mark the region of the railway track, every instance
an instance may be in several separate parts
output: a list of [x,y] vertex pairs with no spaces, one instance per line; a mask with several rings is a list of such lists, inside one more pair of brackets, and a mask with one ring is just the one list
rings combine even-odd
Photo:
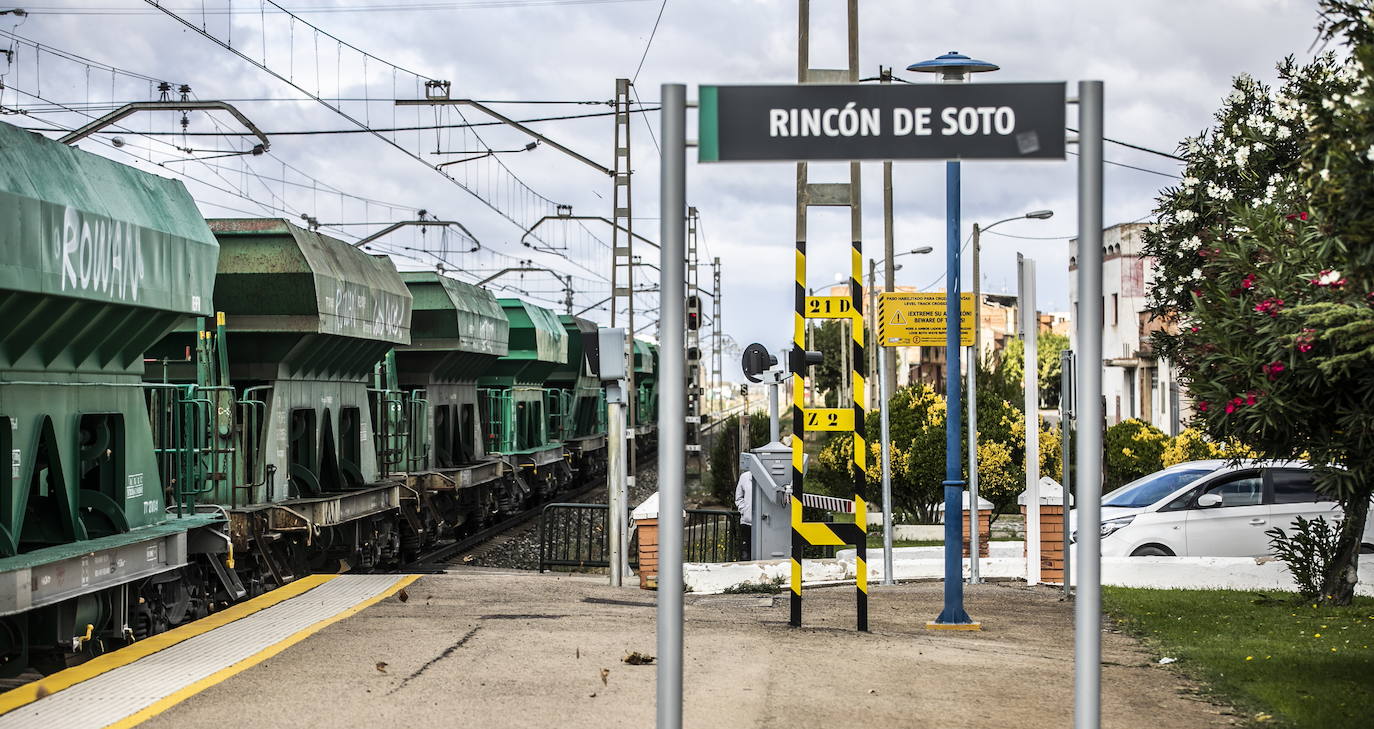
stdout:
[[[548,503],[561,502],[578,502],[593,494],[602,494],[601,498],[591,500],[597,503],[604,503],[605,480],[558,495],[550,501],[542,502],[459,540],[440,545],[414,561],[387,572],[431,574],[442,573],[447,565],[453,565],[460,556],[478,551],[484,546],[504,536],[517,534],[524,525],[535,519]],[[638,503],[656,488],[656,458],[642,456],[636,476],[636,487],[630,495],[631,503]],[[534,569],[534,565],[510,565],[517,568]]]
[[[455,556],[471,550],[497,537],[522,525],[536,517],[548,502],[540,502],[531,507],[503,520],[456,541],[441,545],[416,560],[388,572],[416,574],[421,573],[435,574],[444,572],[444,563]],[[559,497],[577,499],[606,486],[604,482],[592,484]]]

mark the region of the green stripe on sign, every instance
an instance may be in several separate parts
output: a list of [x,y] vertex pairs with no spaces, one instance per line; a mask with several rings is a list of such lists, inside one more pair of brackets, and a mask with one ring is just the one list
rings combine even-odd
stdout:
[[711,162],[719,160],[718,112],[717,86],[700,86],[698,98],[699,112],[698,133],[699,139],[698,144],[699,162]]

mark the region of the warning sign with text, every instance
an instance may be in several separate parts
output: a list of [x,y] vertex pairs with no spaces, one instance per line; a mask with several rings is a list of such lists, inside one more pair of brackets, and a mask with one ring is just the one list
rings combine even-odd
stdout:
[[[883,346],[946,346],[946,306],[947,299],[945,293],[926,293],[885,292],[879,294],[878,314],[879,318],[879,343]],[[972,293],[961,294],[960,309],[960,346],[971,346],[973,342],[974,302]]]

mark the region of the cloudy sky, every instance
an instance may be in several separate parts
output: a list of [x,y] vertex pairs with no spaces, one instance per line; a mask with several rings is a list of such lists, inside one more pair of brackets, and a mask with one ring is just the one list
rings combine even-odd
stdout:
[[[406,268],[442,260],[461,277],[474,281],[526,259],[571,277],[577,309],[595,305],[608,294],[610,228],[599,222],[542,224],[533,247],[521,244],[525,230],[562,203],[581,215],[610,215],[608,178],[546,146],[497,154],[445,167],[449,178],[426,166],[496,150],[521,150],[530,138],[506,127],[458,128],[491,119],[474,109],[395,106],[393,99],[422,97],[424,79],[449,80],[452,98],[482,99],[509,118],[579,117],[530,124],[602,165],[611,165],[613,126],[606,107],[617,77],[636,77],[637,102],[652,110],[662,83],[788,83],[796,81],[797,0],[281,0],[296,18],[258,0],[163,0],[171,15],[138,0],[2,0],[31,14],[0,19],[0,122],[50,129],[75,127],[123,102],[158,98],[157,81],[190,85],[193,99],[229,99],[272,140],[268,155],[207,158],[252,147],[253,139],[228,115],[192,113],[182,137],[179,113],[145,114],[81,144],[84,149],[186,181],[206,215],[310,215],[340,238],[355,239],[421,209],[465,228],[404,229],[378,242],[378,249],[409,257]],[[1311,56],[1316,16],[1312,0],[1153,0],[1149,2],[860,2],[860,76],[876,76],[881,64],[918,83],[931,82],[902,68],[953,49],[1002,66],[978,81],[1102,79],[1106,86],[1106,130],[1111,138],[1167,152],[1205,126],[1235,73],[1272,80],[1274,63],[1286,55]],[[690,166],[688,202],[701,210],[702,260],[722,259],[724,331],[741,345],[758,340],[773,348],[789,337],[794,168],[786,164]],[[1045,207],[1056,211],[1051,220],[1006,223],[998,231],[1057,240],[984,237],[984,290],[1013,290],[1016,252],[1039,260],[1039,307],[1052,312],[1067,309],[1067,237],[1075,232],[1075,166],[1065,162],[967,163],[963,170],[965,228]],[[897,250],[943,244],[943,165],[899,162],[895,178]],[[1179,165],[1160,157],[1109,143],[1107,159],[1164,174],[1108,165],[1105,198],[1108,223],[1142,220]],[[635,231],[657,240],[658,115],[647,111],[632,126]],[[826,285],[847,268],[848,215],[832,209],[811,214],[811,285]],[[812,23],[812,66],[838,68],[845,60],[843,1],[815,0]],[[864,238],[869,256],[882,247],[880,164],[864,169]],[[549,305],[562,301],[564,284],[541,272],[503,276],[504,294],[522,292]],[[942,289],[943,256],[906,257],[898,284]],[[813,181],[842,181],[844,165],[813,165]],[[284,134],[360,128],[427,127],[370,134]],[[727,359],[726,378],[738,377],[737,365]],[[587,315],[606,321],[604,306]]]

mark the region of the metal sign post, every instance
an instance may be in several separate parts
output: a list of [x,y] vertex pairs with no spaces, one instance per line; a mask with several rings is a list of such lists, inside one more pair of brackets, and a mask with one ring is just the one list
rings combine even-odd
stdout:
[[[1041,582],[1041,533],[1039,472],[1038,359],[1038,319],[1036,315],[1035,262],[1018,254],[1018,292],[1020,323],[1023,346],[1023,415],[1025,423],[1025,455],[1024,462],[1026,493],[1026,582],[1032,585]],[[1065,493],[1064,505],[1070,501]]]
[[1078,505],[1077,595],[1075,603],[1075,729],[1096,729],[1100,722],[1101,663],[1100,506],[1102,486],[1103,435],[1097,424],[1102,420],[1102,401],[1103,269],[1102,237],[1103,211],[1103,82],[1083,81],[1078,83],[1079,139],[1078,192],[1078,292],[1076,359],[1084,365],[1076,367],[1077,422],[1089,424],[1078,433],[1076,453],[1076,497]]
[[[845,160],[870,160],[925,159],[1063,159],[1066,150],[1064,83],[952,85],[832,85],[812,83],[794,86],[701,86],[699,92],[699,162]],[[1079,328],[1079,351],[1088,363],[1101,360],[1102,82],[1079,82],[1081,155],[1079,165],[1080,321],[1096,324]],[[1096,727],[1100,712],[1100,544],[1096,528],[1081,529],[1077,618],[1075,727]],[[800,623],[800,559],[804,544],[844,544],[849,530],[857,532],[859,589],[865,594],[864,501],[857,497],[855,525],[803,523],[800,500],[793,498],[793,626]],[[660,681],[671,664],[674,694],[660,690],[660,726],[666,726],[663,702],[675,698],[672,727],[680,726],[681,672],[681,565],[662,578],[670,592],[660,595],[659,618],[676,617],[672,625],[660,625]],[[1078,498],[1086,525],[1100,520],[1102,436],[1085,432],[1078,442]],[[947,543],[946,609],[939,622],[968,621],[962,607],[962,578],[957,551],[962,524],[947,518]],[[961,514],[957,381],[951,382],[950,394],[947,492],[946,514]],[[959,294],[958,167],[947,162],[949,271],[951,293]],[[805,431],[804,395],[806,362],[794,362],[794,495],[803,493],[801,436]],[[858,186],[810,184],[802,173],[798,178],[798,196],[814,203],[849,205]],[[1083,415],[1094,423],[1101,418],[1101,368],[1079,368],[1078,377]],[[799,230],[793,342],[803,352],[806,318],[805,243]],[[664,146],[664,199],[681,192],[681,141]],[[681,135],[681,86],[664,86],[664,128]],[[855,226],[850,299],[859,309],[861,243]],[[945,331],[949,363],[957,371],[962,333]],[[664,543],[663,560],[681,559],[680,535],[667,535],[678,544]],[[946,321],[960,319],[960,302],[947,298]],[[862,435],[855,431],[854,465],[863,468]],[[862,326],[854,328],[855,363],[862,362]],[[862,422],[862,393],[855,389],[854,423]],[[676,212],[664,216],[663,228],[680,227]],[[686,209],[679,196],[664,211]],[[861,625],[866,613],[866,595],[860,595]],[[668,262],[668,235],[665,231],[664,261]],[[663,641],[670,630],[673,649]],[[661,460],[665,475],[675,476]],[[863,484],[861,469],[855,487]]]
[[660,553],[657,610],[657,657],[656,716],[658,729],[679,729],[682,725],[683,612],[683,508],[686,460],[685,299],[686,153],[686,86],[681,84],[664,84],[661,88],[661,225],[660,246],[661,294],[658,450],[660,508],[659,513],[659,547]]
[[[883,556],[884,570],[883,585],[895,585],[893,550],[893,504],[891,484],[890,456],[891,444],[888,402],[891,395],[888,389],[888,379],[880,375],[880,445],[883,518]],[[886,347],[880,346],[878,352],[880,372],[884,372],[889,355]]]

